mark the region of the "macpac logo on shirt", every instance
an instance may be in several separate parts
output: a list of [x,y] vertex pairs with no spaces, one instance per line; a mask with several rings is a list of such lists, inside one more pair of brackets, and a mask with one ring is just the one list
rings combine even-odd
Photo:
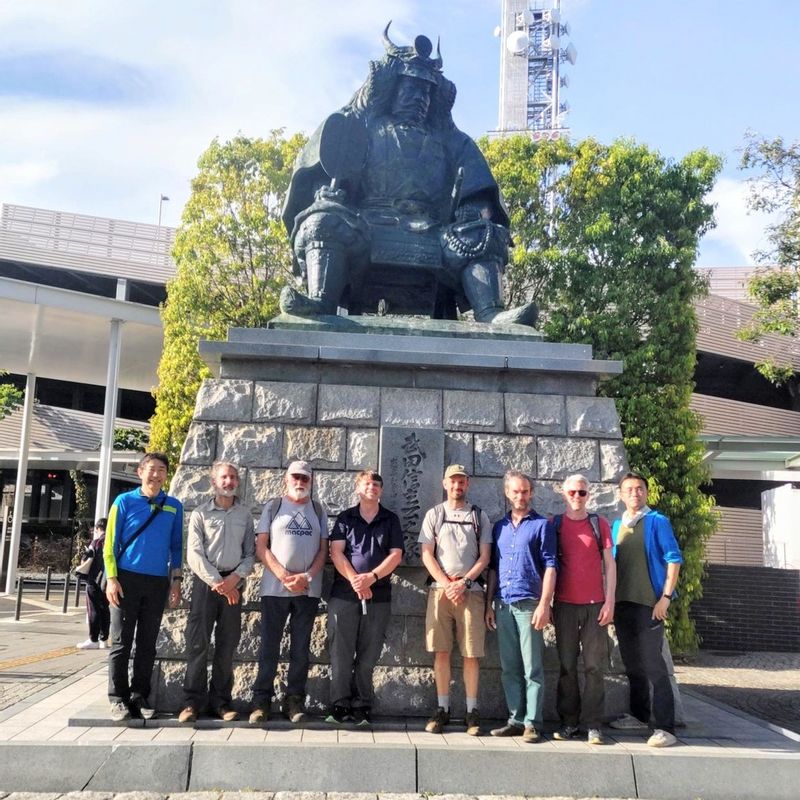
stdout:
[[286,527],[287,534],[295,536],[313,536],[313,529],[310,522],[308,520],[299,510],[293,516]]

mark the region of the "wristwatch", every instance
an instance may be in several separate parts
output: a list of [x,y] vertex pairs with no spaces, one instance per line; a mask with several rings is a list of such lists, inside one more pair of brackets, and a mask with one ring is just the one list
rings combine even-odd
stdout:
[[473,583],[472,579],[466,578],[464,578],[464,584],[466,589],[469,590],[473,587]]

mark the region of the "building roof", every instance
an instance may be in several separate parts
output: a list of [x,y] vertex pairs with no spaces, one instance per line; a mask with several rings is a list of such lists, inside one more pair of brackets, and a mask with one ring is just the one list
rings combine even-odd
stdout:
[[[97,464],[102,433],[103,415],[39,404],[33,406],[29,450],[29,461],[33,467],[38,462],[51,462],[60,469]],[[0,467],[16,467],[18,461],[22,416],[22,408],[18,408],[0,421]],[[117,417],[115,427],[132,428],[149,432],[149,424]],[[113,460],[118,463],[138,462],[139,455],[115,450]]]

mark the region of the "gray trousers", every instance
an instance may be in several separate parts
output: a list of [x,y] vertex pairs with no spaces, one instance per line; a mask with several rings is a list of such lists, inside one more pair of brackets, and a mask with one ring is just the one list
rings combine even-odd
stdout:
[[373,671],[381,652],[391,613],[391,602],[367,602],[367,614],[363,616],[361,603],[332,597],[328,602],[327,631],[331,665],[331,701],[333,705],[351,705],[355,707],[371,707],[373,700]]
[[[186,628],[187,666],[183,688],[183,707],[192,706],[200,713],[206,706],[206,700],[210,710],[215,712],[224,706],[230,706],[232,699],[233,673],[233,658],[239,642],[241,630],[241,599],[236,605],[230,605],[224,596],[215,592],[200,578],[194,575],[190,609]],[[212,632],[215,642],[211,681],[208,691],[207,658]]]
[[[602,604],[575,604],[556,602],[554,606],[554,619],[560,668],[557,690],[557,710],[562,724],[577,727],[582,716],[587,728],[601,728],[604,710],[604,677],[607,666],[609,650],[607,629],[596,621]],[[579,652],[582,652],[584,668],[584,690],[582,700],[580,694],[577,669]]]

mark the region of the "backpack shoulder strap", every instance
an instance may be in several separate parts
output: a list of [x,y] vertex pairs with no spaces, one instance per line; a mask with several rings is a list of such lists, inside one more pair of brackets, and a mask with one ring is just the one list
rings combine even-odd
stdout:
[[481,532],[482,527],[481,522],[482,509],[477,505],[473,504],[471,508],[472,516],[472,522],[479,545],[480,544]]
[[322,524],[323,510],[321,503],[319,501],[312,499],[311,503],[321,528]]
[[589,513],[588,517],[598,548],[602,552],[603,548],[599,522],[599,516],[595,513]]
[[444,522],[445,514],[444,503],[439,503],[434,508],[434,537],[437,538]]

